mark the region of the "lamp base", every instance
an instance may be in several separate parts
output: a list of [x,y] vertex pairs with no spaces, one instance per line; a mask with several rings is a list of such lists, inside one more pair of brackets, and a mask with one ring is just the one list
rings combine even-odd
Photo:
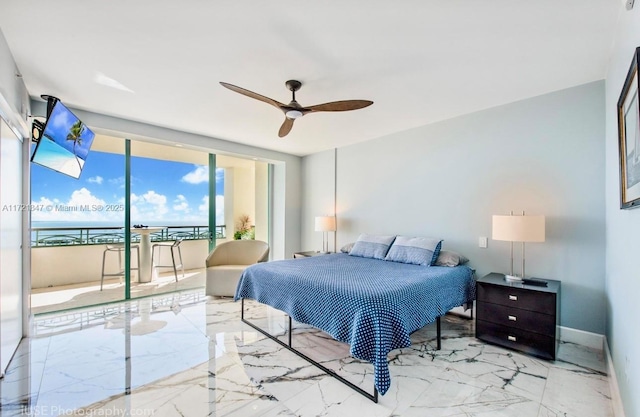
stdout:
[[523,278],[517,276],[505,274],[505,281],[510,282],[514,282],[521,283],[523,280]]

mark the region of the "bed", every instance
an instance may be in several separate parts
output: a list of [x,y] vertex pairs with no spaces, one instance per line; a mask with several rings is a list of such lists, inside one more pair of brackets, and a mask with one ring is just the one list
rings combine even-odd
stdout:
[[339,253],[300,259],[277,261],[253,265],[245,270],[239,282],[234,300],[249,298],[283,311],[298,322],[308,324],[324,331],[337,340],[350,345],[350,352],[353,357],[371,362],[374,368],[375,402],[378,392],[383,395],[389,389],[390,381],[387,354],[394,349],[411,346],[410,334],[439,318],[453,308],[472,302],[475,298],[475,283],[472,270],[466,266],[446,267],[414,265],[360,257]]

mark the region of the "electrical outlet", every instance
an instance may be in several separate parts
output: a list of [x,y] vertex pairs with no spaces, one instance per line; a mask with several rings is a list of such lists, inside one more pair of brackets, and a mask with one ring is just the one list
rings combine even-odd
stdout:
[[488,238],[486,237],[479,237],[479,239],[478,244],[480,248],[487,248],[488,246]]

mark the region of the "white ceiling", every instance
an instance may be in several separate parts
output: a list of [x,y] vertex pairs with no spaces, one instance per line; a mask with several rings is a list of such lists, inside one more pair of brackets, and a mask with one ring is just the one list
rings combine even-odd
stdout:
[[[71,107],[290,153],[304,155],[375,138],[452,117],[604,78],[617,15],[625,11],[620,0],[409,0],[398,2],[373,0],[301,1],[112,0],[108,1],[46,0],[1,0],[0,25],[31,95],[52,94]],[[229,82],[287,104],[291,97],[283,82],[293,78],[304,82],[296,98],[304,106],[345,99],[365,99],[375,101],[371,107],[351,112],[309,114],[296,121],[291,133],[281,140],[276,134],[285,117],[276,108],[222,88],[218,81]]]

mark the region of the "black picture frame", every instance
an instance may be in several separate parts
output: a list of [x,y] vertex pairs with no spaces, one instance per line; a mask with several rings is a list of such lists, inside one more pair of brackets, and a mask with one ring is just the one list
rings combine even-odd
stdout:
[[638,71],[640,67],[640,47],[637,47],[634,53],[632,62],[628,72],[617,104],[618,122],[619,156],[620,178],[620,209],[627,209],[640,207],[640,118],[639,87],[640,79]]

